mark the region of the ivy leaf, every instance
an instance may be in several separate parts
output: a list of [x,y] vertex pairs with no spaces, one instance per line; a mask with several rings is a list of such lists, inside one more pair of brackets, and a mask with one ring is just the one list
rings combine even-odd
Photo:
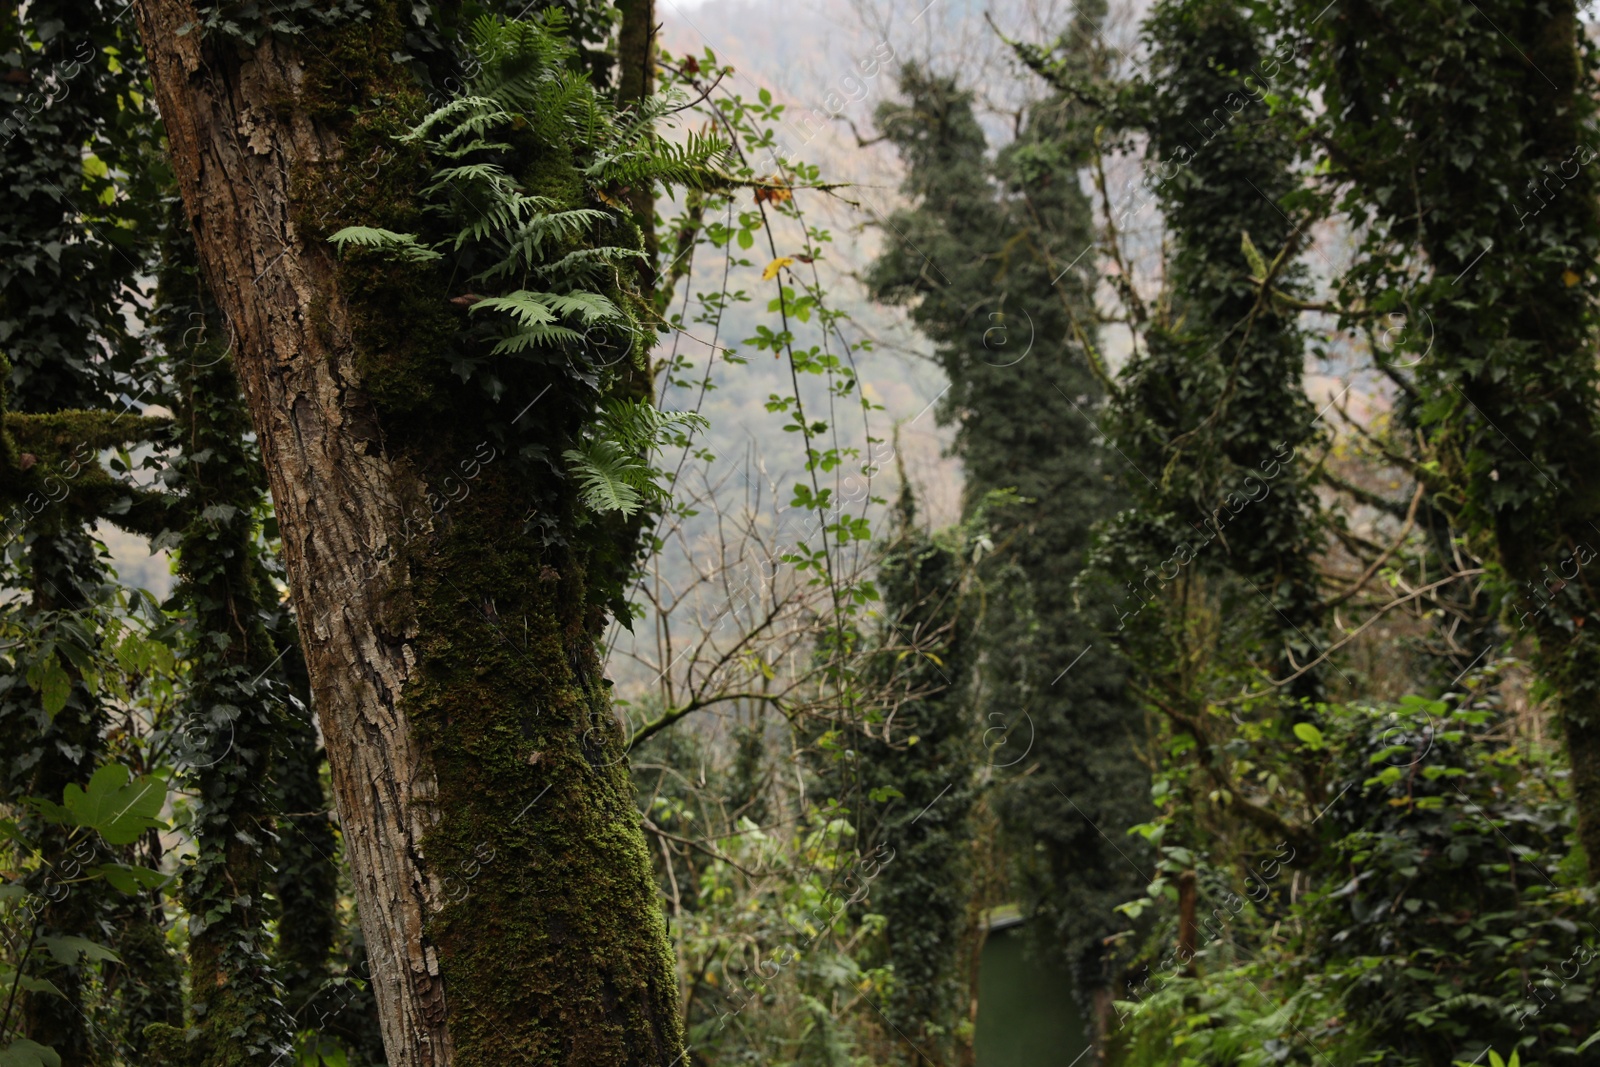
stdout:
[[28,671],[28,682],[40,693],[45,711],[53,719],[66,705],[71,689],[71,679],[57,657],[53,653],[44,660],[31,666]]
[[53,1049],[25,1038],[18,1038],[0,1052],[0,1067],[61,1067],[61,1058]]
[[128,768],[119,764],[111,764],[96,770],[86,790],[72,783],[65,787],[63,801],[65,821],[97,831],[108,844],[118,845],[132,844],[146,829],[162,827],[162,823],[156,818],[166,800],[166,787],[161,780],[146,776],[133,778]]

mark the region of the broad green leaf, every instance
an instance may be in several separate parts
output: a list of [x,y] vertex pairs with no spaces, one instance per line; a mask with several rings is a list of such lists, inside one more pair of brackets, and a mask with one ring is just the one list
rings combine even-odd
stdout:
[[166,884],[169,880],[168,876],[158,871],[143,867],[120,864],[104,864],[89,870],[99,875],[120,892],[131,895],[146,889],[158,888]]
[[27,673],[29,683],[40,693],[46,713],[53,718],[64,708],[71,691],[71,679],[53,651],[30,667]]
[[59,963],[65,965],[74,965],[82,958],[97,962],[102,961],[121,962],[117,954],[108,948],[88,939],[76,936],[61,935],[39,937],[39,944]]
[[19,1038],[0,1052],[0,1067],[61,1067],[61,1058],[53,1049],[25,1038]]
[[63,802],[70,821],[79,826],[96,830],[111,845],[131,844],[147,829],[162,826],[156,817],[165,803],[166,795],[165,783],[153,777],[132,778],[128,768],[119,764],[109,764],[96,771],[86,791],[73,784],[65,788]]
[[16,976],[14,970],[8,980],[15,982],[19,989],[25,992],[47,994],[66,1000],[65,994],[49,980],[25,975]]
[[1313,748],[1320,748],[1323,743],[1323,736],[1318,728],[1309,723],[1298,723],[1293,726],[1293,734],[1307,745]]

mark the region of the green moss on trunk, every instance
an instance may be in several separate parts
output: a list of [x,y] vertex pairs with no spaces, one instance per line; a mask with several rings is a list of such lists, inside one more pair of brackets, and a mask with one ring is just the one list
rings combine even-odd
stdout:
[[[426,936],[438,949],[455,1064],[669,1065],[681,1057],[674,963],[596,643],[606,619],[593,577],[598,568],[612,575],[629,553],[626,531],[579,510],[571,484],[549,462],[574,443],[598,401],[593,391],[567,377],[562,353],[494,363],[495,389],[458,374],[449,355],[461,351],[467,311],[451,302],[462,286],[417,266],[352,254],[340,269],[340,286],[349,305],[363,392],[374,401],[386,452],[398,471],[414,473],[417,498],[398,502],[406,518],[397,574],[377,630],[408,645],[417,662],[400,704],[438,784],[424,855],[445,899],[428,921]],[[385,66],[399,44],[399,22],[385,10],[370,23],[345,28],[312,65],[313,111],[343,117],[347,162],[295,176],[307,199],[299,208],[307,232],[323,237],[347,223],[414,232],[423,227],[419,191],[430,178],[422,156],[394,141],[424,106],[407,73]],[[569,155],[557,147],[524,154],[519,178],[529,192],[572,206],[597,207]],[[374,177],[357,166],[368,158],[385,159]]]

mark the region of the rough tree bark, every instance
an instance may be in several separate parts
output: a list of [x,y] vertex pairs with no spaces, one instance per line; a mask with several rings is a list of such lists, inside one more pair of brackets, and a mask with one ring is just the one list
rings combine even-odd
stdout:
[[[426,334],[452,313],[446,292],[404,297],[350,280],[308,211],[318,188],[369,196],[374,180],[398,182],[351,140],[416,112],[421,99],[409,75],[388,58],[404,49],[400,17],[378,4],[368,20],[296,39],[265,37],[255,44],[202,32],[190,0],[138,0],[136,6],[172,160],[207,280],[232,330],[238,367],[264,457],[375,983],[388,1059],[393,1067],[463,1064],[673,1064],[682,1055],[672,958],[595,649],[601,617],[588,598],[582,550],[521,535],[530,500],[546,501],[482,443],[487,397],[457,380]],[[406,517],[462,471],[471,488],[413,531]]]

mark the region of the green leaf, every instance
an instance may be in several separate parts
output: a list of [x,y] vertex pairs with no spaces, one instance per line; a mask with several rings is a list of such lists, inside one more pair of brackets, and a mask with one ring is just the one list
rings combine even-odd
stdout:
[[616,511],[627,517],[638,511],[653,486],[650,480],[650,470],[635,454],[631,454],[615,441],[591,441],[583,450],[567,450],[563,454],[580,484],[580,494],[585,505],[598,512]]
[[51,982],[45,979],[24,975],[16,975],[13,971],[7,981],[14,981],[21,990],[25,992],[46,994],[66,1000],[66,996]]
[[53,719],[65,706],[71,691],[71,679],[53,650],[49,654],[28,667],[27,676],[29,684],[40,693],[44,710]]
[[1320,749],[1324,744],[1322,732],[1312,724],[1303,722],[1293,725],[1293,734],[1312,749]]
[[82,937],[66,935],[39,937],[39,944],[50,953],[57,963],[65,965],[75,965],[82,958],[97,962],[101,961],[122,962],[113,950]]
[[19,1038],[0,1052],[0,1067],[61,1067],[61,1058],[53,1049],[25,1038]]
[[162,827],[156,816],[166,801],[166,784],[154,777],[133,778],[128,768],[119,764],[109,764],[96,771],[86,790],[72,783],[65,788],[63,802],[69,821],[80,826],[96,830],[110,845],[132,844],[146,829]]
[[468,314],[474,314],[482,310],[496,311],[511,315],[519,329],[498,343],[493,351],[497,354],[521,352],[536,344],[576,344],[584,341],[584,334],[558,323],[564,318],[576,318],[581,326],[626,321],[626,316],[607,298],[599,294],[583,292],[562,294],[519,290],[505,296],[482,299],[472,305]]
[[121,864],[105,864],[89,869],[90,872],[103,877],[107,883],[120,892],[131,895],[143,890],[160,888],[168,883],[170,877],[150,868]]
[[1265,280],[1268,274],[1268,266],[1262,255],[1253,242],[1247,231],[1242,231],[1241,247],[1255,278]]

